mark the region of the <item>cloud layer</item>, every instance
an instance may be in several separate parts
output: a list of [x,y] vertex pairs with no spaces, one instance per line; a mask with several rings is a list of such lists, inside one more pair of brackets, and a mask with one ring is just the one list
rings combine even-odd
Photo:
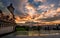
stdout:
[[25,16],[29,16],[27,18],[29,17],[30,19],[33,18],[35,19],[33,20],[40,20],[51,21],[60,20],[60,0],[8,0],[10,1],[6,0],[7,1],[3,0],[2,0],[3,4],[7,6],[10,5],[6,3],[11,3],[12,2],[15,9],[17,9],[15,11],[16,15],[17,13],[19,17],[20,15],[20,19],[22,17],[23,19],[23,16],[26,20]]

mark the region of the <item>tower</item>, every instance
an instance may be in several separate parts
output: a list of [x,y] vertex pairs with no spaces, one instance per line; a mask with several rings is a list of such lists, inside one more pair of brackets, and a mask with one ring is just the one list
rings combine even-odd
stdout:
[[12,4],[12,3],[8,6],[7,7],[7,8],[10,12],[12,14],[12,18],[15,19],[14,14],[13,14],[15,9],[14,8]]

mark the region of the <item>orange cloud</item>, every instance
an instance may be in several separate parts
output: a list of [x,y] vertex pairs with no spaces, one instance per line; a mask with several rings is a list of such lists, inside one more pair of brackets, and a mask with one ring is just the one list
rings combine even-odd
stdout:
[[60,12],[60,8],[57,8],[57,12]]
[[51,7],[54,7],[56,5],[54,4],[50,4]]
[[42,2],[46,2],[46,0],[33,0],[36,2],[40,2],[38,1]]
[[29,4],[24,7],[27,9],[27,14],[29,14],[32,18],[33,16],[36,12],[35,8],[33,7],[34,6]]

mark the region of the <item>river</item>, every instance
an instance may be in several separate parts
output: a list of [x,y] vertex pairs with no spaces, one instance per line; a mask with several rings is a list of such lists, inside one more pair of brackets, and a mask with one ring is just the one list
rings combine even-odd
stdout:
[[2,38],[60,38],[60,30],[49,30],[51,31],[46,30],[43,30],[39,31],[18,31],[14,33],[1,37]]

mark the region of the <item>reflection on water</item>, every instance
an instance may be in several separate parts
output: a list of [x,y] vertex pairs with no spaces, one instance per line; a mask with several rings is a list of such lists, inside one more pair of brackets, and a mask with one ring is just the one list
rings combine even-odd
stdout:
[[39,31],[18,31],[14,34],[17,36],[41,36],[52,35],[59,35],[60,34],[60,30],[41,30]]
[[[49,30],[51,31],[45,30],[41,30],[39,31],[18,31],[14,33],[7,35],[1,38],[59,38],[60,38],[60,30]],[[33,36],[31,37],[28,36]],[[34,36],[39,36],[37,37]],[[41,36],[42,36],[43,37],[41,37]]]

